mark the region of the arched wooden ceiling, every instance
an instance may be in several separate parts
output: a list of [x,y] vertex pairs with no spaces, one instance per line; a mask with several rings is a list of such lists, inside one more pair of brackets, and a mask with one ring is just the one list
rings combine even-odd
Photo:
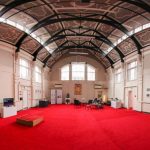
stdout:
[[[16,46],[18,52],[22,49],[28,52],[34,56],[34,60],[39,59],[46,65],[51,66],[55,60],[56,62],[59,55],[59,58],[69,54],[69,51],[87,51],[91,57],[94,57],[100,61],[106,68],[113,65],[116,61],[120,60],[123,62],[125,56],[135,51],[140,54],[143,47],[148,45],[150,41],[150,32],[149,28],[138,33],[130,36],[130,31],[144,24],[150,23],[150,0],[100,0],[89,0],[91,1],[86,3],[79,0],[17,0],[0,0],[0,17],[4,18],[21,25],[28,29],[28,33],[26,33],[3,23],[0,24],[0,39],[4,41],[8,42]],[[129,36],[126,40],[117,45],[113,44],[124,35]],[[33,34],[38,37],[43,41],[42,45],[31,36]],[[111,47],[113,49],[109,52],[106,51]],[[48,52],[46,47],[53,50]]]

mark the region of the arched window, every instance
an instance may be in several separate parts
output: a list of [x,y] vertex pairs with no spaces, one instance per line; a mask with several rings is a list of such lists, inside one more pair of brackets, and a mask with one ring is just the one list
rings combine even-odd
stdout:
[[87,80],[95,81],[95,68],[93,66],[89,65],[87,65]]
[[[69,80],[70,77],[70,80],[85,80],[85,79],[89,81],[95,81],[96,69],[92,66],[88,64],[86,66],[86,63],[84,62],[72,62],[71,65],[68,64],[62,67],[61,70],[61,80]],[[87,67],[87,70],[86,68]]]
[[72,80],[85,80],[85,63],[83,62],[72,62]]
[[61,80],[69,80],[69,65],[66,65],[62,67],[61,70]]

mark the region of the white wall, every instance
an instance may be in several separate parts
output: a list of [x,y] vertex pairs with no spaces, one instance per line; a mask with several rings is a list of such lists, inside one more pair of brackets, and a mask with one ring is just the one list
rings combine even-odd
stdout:
[[[43,68],[43,64],[39,61],[33,62],[32,60],[32,56],[27,53],[23,51],[19,52],[20,53],[15,53],[15,47],[3,42],[0,42],[0,90],[0,107],[2,107],[3,98],[11,98],[11,97],[15,98],[15,105],[17,106],[17,110],[19,110],[23,109],[23,101],[19,99],[23,96],[23,92],[27,90],[28,104],[27,108],[37,106],[40,99],[49,99],[50,97],[50,91],[49,82],[50,84],[49,68]],[[22,58],[26,59],[29,63],[30,69],[29,74],[29,78],[25,80],[24,79],[20,79],[19,74],[19,59]],[[42,72],[42,81],[41,83],[37,83],[35,82],[34,73],[34,68],[35,66],[39,66],[41,68]]]
[[[54,85],[57,84],[62,84],[63,96],[63,101],[65,98],[67,93],[69,93],[73,103],[73,99],[76,98],[80,100],[84,99],[83,98],[87,101],[90,99],[92,99],[96,96],[94,86],[96,84],[100,84],[104,87],[102,88],[107,88],[107,83],[106,78],[107,74],[105,70],[101,64],[91,58],[84,56],[73,56],[65,58],[62,59],[53,66],[51,73],[51,88],[54,88]],[[60,78],[60,71],[61,67],[67,64],[71,63],[72,62],[86,62],[86,63],[91,65],[95,67],[96,69],[96,81],[86,81],[88,80],[82,81],[71,81],[73,80],[65,81],[61,81]],[[82,94],[80,95],[75,95],[74,92],[74,87],[76,83],[82,85]],[[107,94],[107,89],[99,89],[99,91],[102,91],[106,96]]]
[[[142,49],[142,55],[138,55],[136,52],[131,54],[124,59],[125,62],[122,64],[121,62],[117,62],[114,66],[114,69],[110,68],[107,69],[108,77],[109,75],[108,82],[108,97],[111,98],[119,98],[122,102],[124,107],[128,108],[128,103],[129,103],[128,99],[128,95],[129,91],[132,91],[133,97],[133,109],[139,111],[150,112],[150,64],[150,47],[146,47],[145,49]],[[138,75],[137,80],[132,81],[128,81],[127,78],[127,64],[132,61],[135,61],[133,60],[137,60],[138,66]],[[116,81],[114,80],[115,76],[115,69],[117,68],[120,67],[123,69],[123,74],[122,72],[123,78],[120,84],[114,82]]]
[[[7,98],[14,97],[14,89],[12,88],[14,85],[14,54],[13,49],[15,48],[2,42],[0,42],[0,71],[0,112],[2,107],[3,98]],[[13,50],[10,50],[11,49]]]
[[[28,93],[28,107],[36,106],[39,99],[44,98],[50,99],[50,89],[54,87],[55,83],[61,83],[63,86],[63,99],[69,91],[71,98],[77,98],[82,99],[80,98],[90,99],[95,97],[96,90],[94,88],[94,84],[98,83],[103,85],[104,89],[100,89],[110,98],[118,98],[123,102],[124,107],[128,108],[128,92],[132,91],[134,96],[133,109],[139,111],[150,112],[150,52],[150,47],[146,47],[146,48],[142,50],[142,56],[137,55],[136,52],[131,54],[124,59],[125,63],[123,64],[118,62],[114,65],[114,69],[108,68],[106,73],[104,68],[100,64],[94,60],[90,58],[83,56],[78,57],[74,56],[67,58],[62,59],[54,65],[51,71],[47,68],[43,69],[43,65],[40,61],[32,62],[32,56],[22,51],[17,54],[15,52],[15,47],[12,46],[3,42],[0,42],[0,51],[1,49],[0,58],[0,97],[1,103],[3,98],[8,97],[14,97],[16,102],[17,107],[18,111],[22,109],[22,101],[19,100],[22,95],[22,91],[27,89]],[[73,61],[82,61],[86,62],[90,64],[96,68],[96,81],[92,82],[84,81],[71,81],[69,82],[60,80],[60,68],[64,65],[69,63]],[[19,59],[23,57],[28,60],[30,64],[30,75],[28,80],[23,80],[19,78]],[[138,60],[138,79],[134,81],[128,81],[126,76],[127,76],[126,70],[127,64],[134,60]],[[34,66],[37,65],[42,68],[42,83],[36,83],[34,79]],[[115,79],[114,70],[119,67],[123,67],[123,79],[121,83],[115,83]],[[82,83],[82,95],[78,96],[74,95],[74,87],[75,83]],[[107,92],[107,87],[108,89],[108,93]]]
[[[39,61],[38,60],[33,62],[32,59],[33,59],[32,56],[23,51],[22,52],[16,55],[16,78],[15,82],[16,88],[16,93],[18,92],[22,94],[16,94],[16,98],[17,100],[18,106],[22,106],[23,101],[20,100],[20,99],[22,96],[23,90],[27,90],[28,92],[28,107],[31,107],[38,106],[39,102],[39,100],[44,99],[48,99],[48,101],[50,97],[49,96],[47,93],[50,93],[50,88],[48,86],[50,81],[48,80],[50,79],[49,74],[49,70],[46,66],[46,68],[43,68],[43,64]],[[30,69],[29,74],[29,78],[25,80],[26,79],[20,79],[19,76],[19,62],[20,58],[23,58],[27,60],[29,64]],[[41,72],[42,78],[41,83],[39,83],[35,82],[35,67],[38,66],[41,70],[42,74]],[[22,108],[23,107],[19,108],[22,109]]]
[[148,112],[150,112],[150,46],[149,48],[145,49],[143,53],[143,60],[144,58],[143,63],[143,98],[142,105],[143,103],[142,107],[143,111]]
[[12,85],[13,87],[13,60],[14,62],[13,57],[13,53],[9,51],[6,51],[5,48],[2,47],[0,50],[0,85],[1,83],[0,90],[0,99],[2,99],[4,97],[13,97],[14,93],[13,92]]

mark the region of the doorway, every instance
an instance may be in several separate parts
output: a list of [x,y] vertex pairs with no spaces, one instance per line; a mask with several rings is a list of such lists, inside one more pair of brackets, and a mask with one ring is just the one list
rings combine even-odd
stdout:
[[28,108],[28,91],[27,90],[23,90],[23,109]]
[[129,109],[133,109],[133,92],[132,91],[128,91],[128,107]]
[[136,110],[137,102],[137,97],[138,91],[137,93],[138,90],[136,86],[131,86],[133,87],[126,87],[125,90],[125,99],[124,104],[125,108]]

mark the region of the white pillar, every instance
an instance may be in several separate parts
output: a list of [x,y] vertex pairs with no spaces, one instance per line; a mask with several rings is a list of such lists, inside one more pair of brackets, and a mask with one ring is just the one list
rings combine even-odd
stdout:
[[123,101],[123,106],[125,106],[125,93],[126,79],[126,71],[125,64],[126,63],[122,62],[121,63],[122,76],[122,80],[123,92],[123,97],[122,95]]
[[113,87],[112,93],[113,97],[111,98],[115,98],[115,69],[113,68],[111,68],[111,72],[112,80],[112,89]]
[[20,97],[22,97],[20,90],[20,81],[19,83],[20,75],[19,63],[20,59],[20,52],[18,52],[14,54],[14,91],[15,95],[14,93],[15,102],[17,109],[17,110],[21,110],[22,108],[22,101],[20,101]]
[[85,81],[87,81],[87,63],[85,63]]
[[138,68],[137,79],[138,83],[137,84],[138,88],[137,99],[136,110],[141,111],[142,111],[142,107],[143,93],[143,65],[142,61],[143,63],[142,55],[138,54],[137,59],[137,65],[138,63],[137,68]]
[[31,83],[31,107],[35,106],[36,103],[35,99],[34,88],[34,84],[35,78],[34,77],[34,73],[36,62],[37,61],[32,61],[31,64],[31,81],[30,79]]
[[70,62],[69,67],[69,80],[72,80],[72,66]]

